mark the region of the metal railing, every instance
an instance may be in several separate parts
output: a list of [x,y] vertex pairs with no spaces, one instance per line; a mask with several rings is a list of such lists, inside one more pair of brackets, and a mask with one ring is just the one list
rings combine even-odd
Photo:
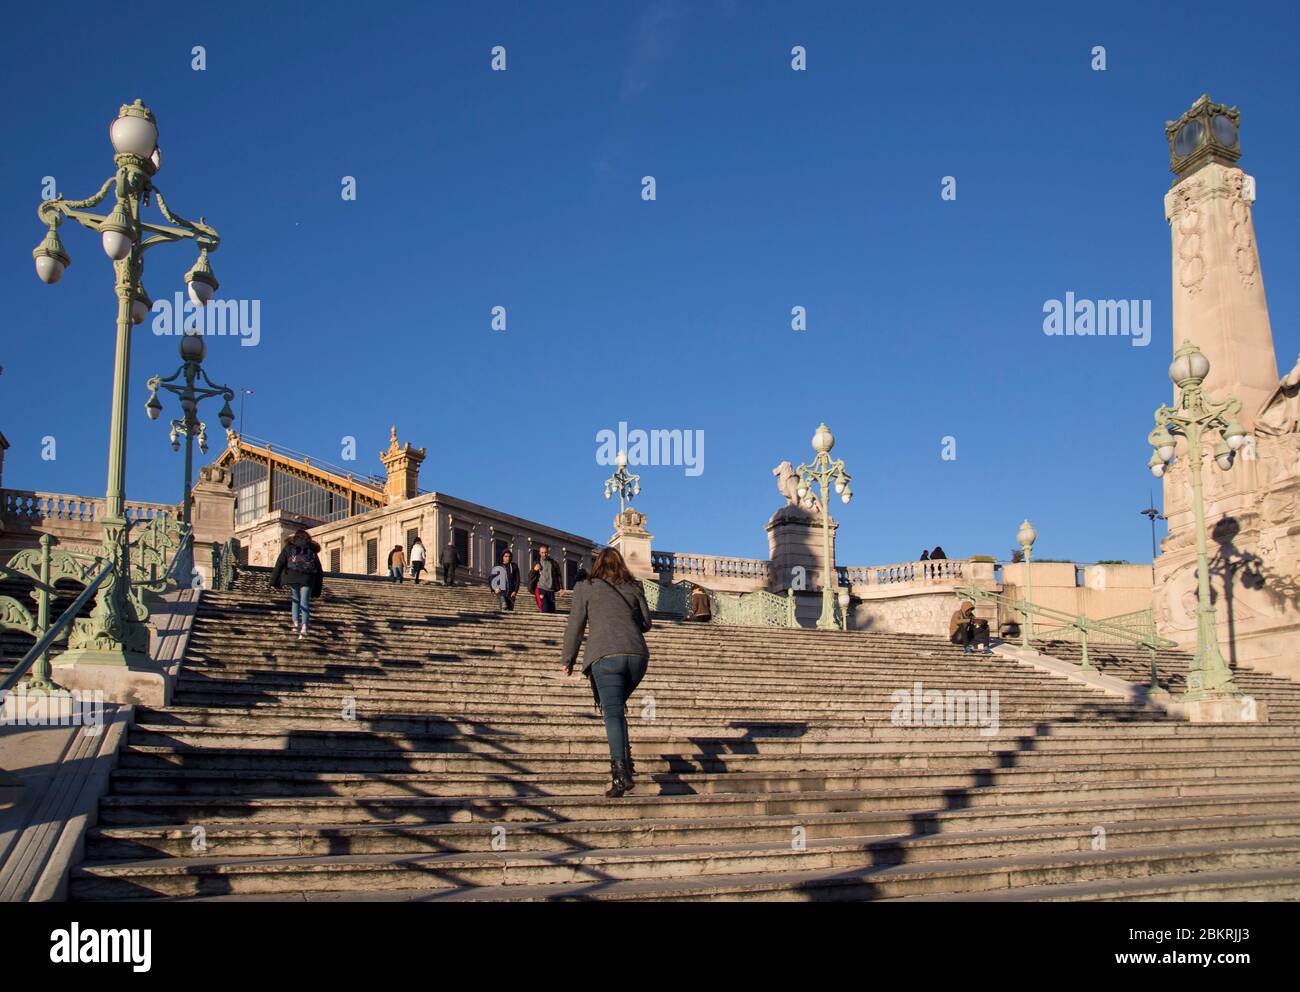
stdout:
[[[1055,626],[1036,631],[1035,639],[1078,643],[1080,647],[1080,667],[1085,670],[1095,670],[1089,659],[1089,642],[1130,645],[1143,648],[1148,652],[1151,674],[1150,690],[1158,690],[1156,651],[1177,647],[1176,642],[1160,637],[1156,631],[1151,611],[1140,611],[1099,620],[1036,604],[1029,601],[974,587],[961,586],[954,590],[957,595],[973,601],[989,601],[996,604],[1000,614],[1005,610],[1025,617],[1030,615],[1054,622]],[[1028,629],[1021,623],[1021,645],[1028,647]]]
[[[30,669],[29,687],[46,691],[59,688],[52,680],[49,650],[56,642],[67,639],[75,620],[116,566],[100,556],[54,549],[52,536],[43,533],[39,548],[7,549],[14,553],[0,569],[0,575],[32,582],[31,596],[37,607],[35,616],[14,597],[0,594],[0,628],[19,631],[35,638],[35,643],[0,681],[0,693],[12,689]],[[177,544],[167,529],[177,525],[162,516],[138,523],[140,538],[131,545],[127,582],[131,586],[158,592],[172,582],[179,582],[179,572],[192,569],[191,532],[181,528]],[[53,624],[49,622],[49,606],[58,593],[56,582],[69,579],[85,586]],[[169,549],[174,551],[161,576],[158,572]]]
[[[794,596],[790,590],[785,597],[765,591],[742,593],[723,593],[705,588],[711,607],[711,623],[716,625],[737,626],[797,627]],[[641,579],[651,611],[685,618],[689,613],[693,584],[685,581],[664,585],[654,580]]]
[[212,549],[211,576],[211,589],[224,591],[232,589],[239,566],[238,555],[239,545],[237,539],[231,538],[220,544],[213,542]]

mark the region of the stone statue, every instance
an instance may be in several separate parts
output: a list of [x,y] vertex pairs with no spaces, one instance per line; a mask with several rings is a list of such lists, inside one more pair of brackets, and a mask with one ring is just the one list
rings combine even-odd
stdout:
[[773,469],[771,473],[775,476],[778,490],[786,499],[789,506],[815,513],[821,513],[820,501],[810,489],[806,498],[801,501],[798,496],[799,476],[789,460],[785,460]]
[[1258,414],[1256,420],[1256,429],[1258,433],[1279,436],[1296,433],[1300,428],[1300,356],[1296,364],[1281,380]]

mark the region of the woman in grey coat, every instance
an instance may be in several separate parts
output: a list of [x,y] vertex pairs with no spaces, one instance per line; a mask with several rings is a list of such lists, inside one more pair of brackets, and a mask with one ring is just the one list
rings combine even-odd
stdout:
[[600,701],[611,758],[612,787],[605,794],[614,799],[633,789],[634,782],[625,705],[646,674],[649,652],[642,634],[651,629],[650,610],[641,584],[631,574],[618,550],[605,547],[596,558],[590,577],[575,585],[563,645],[564,674],[571,676],[585,629],[588,633],[581,670],[592,680]]

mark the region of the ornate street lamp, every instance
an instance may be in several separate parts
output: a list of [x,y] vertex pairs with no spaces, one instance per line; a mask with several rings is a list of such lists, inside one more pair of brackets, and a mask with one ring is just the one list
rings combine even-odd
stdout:
[[[1032,581],[1031,566],[1032,548],[1037,536],[1036,530],[1027,518],[1021,524],[1016,536],[1017,543],[1022,547],[1026,589],[1025,598],[1027,603],[1032,603]],[[1023,613],[1021,629],[1022,646],[1028,647],[1030,641],[1033,637],[1033,621],[1032,614],[1027,608]]]
[[[179,437],[184,436],[186,440],[182,511],[182,521],[186,526],[191,522],[193,445],[196,438],[201,453],[207,453],[206,426],[196,418],[199,401],[217,396],[224,397],[225,402],[219,414],[222,429],[229,429],[234,420],[234,412],[230,405],[235,395],[231,387],[213,383],[200,365],[206,354],[206,343],[201,333],[185,333],[181,338],[180,349],[183,365],[169,377],[153,377],[146,383],[151,393],[145,409],[150,419],[158,419],[163,409],[157,395],[159,389],[172,393],[179,398],[184,417],[171,420],[170,440],[174,451],[179,449]],[[196,387],[198,379],[203,383]]]
[[844,504],[848,504],[852,498],[851,477],[845,470],[843,460],[832,460],[829,453],[836,441],[824,421],[819,425],[811,444],[817,455],[811,464],[801,465],[796,469],[799,479],[797,495],[801,502],[807,499],[814,486],[820,486],[823,538],[823,568],[822,611],[816,625],[818,629],[833,630],[840,628],[835,616],[836,600],[832,577],[834,572],[830,546],[829,490],[832,485]]
[[1175,458],[1176,438],[1180,436],[1186,439],[1189,474],[1192,482],[1198,577],[1197,646],[1187,674],[1185,698],[1189,701],[1242,696],[1219,649],[1214,608],[1211,600],[1203,496],[1202,464],[1204,445],[1216,431],[1220,438],[1214,448],[1214,461],[1223,472],[1232,469],[1236,451],[1246,443],[1247,436],[1237,418],[1242,402],[1232,395],[1218,402],[1206,395],[1201,387],[1210,370],[1210,363],[1194,344],[1187,340],[1176,352],[1168,373],[1179,392],[1177,407],[1162,405],[1154,412],[1156,426],[1147,438],[1154,451],[1147,466],[1158,479]]
[[612,476],[604,482],[604,496],[608,501],[616,492],[620,500],[620,518],[625,511],[625,503],[630,503],[635,496],[639,495],[640,489],[640,476],[627,471],[628,460],[625,452],[619,451],[616,460],[616,469]]
[[[123,106],[109,128],[117,172],[92,196],[82,200],[66,200],[61,196],[41,203],[37,213],[48,232],[33,254],[38,277],[49,285],[58,282],[71,260],[58,235],[58,228],[67,217],[100,234],[104,252],[113,260],[118,304],[105,511],[102,519],[104,556],[114,565],[114,571],[101,586],[88,624],[79,621],[70,638],[70,653],[75,659],[104,664],[129,665],[146,661],[148,653],[148,629],[141,620],[148,614],[130,593],[129,524],[125,512],[125,464],[131,327],[148,316],[148,298],[141,285],[145,251],[158,244],[192,239],[201,251],[198,262],[186,277],[191,298],[198,306],[207,302],[218,285],[206,257],[219,246],[218,232],[201,221],[191,222],[172,213],[152,180],[161,165],[156,119],[142,101]],[[168,225],[142,221],[141,210],[153,198]],[[104,201],[113,191],[115,204],[106,216],[86,210]]]

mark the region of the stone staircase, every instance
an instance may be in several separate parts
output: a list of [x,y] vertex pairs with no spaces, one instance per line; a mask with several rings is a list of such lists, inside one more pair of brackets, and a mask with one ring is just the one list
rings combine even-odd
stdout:
[[[565,617],[539,615],[523,590],[515,614],[498,614],[489,590],[329,578],[306,641],[289,634],[286,600],[251,571],[229,592],[204,594],[173,707],[139,710],[70,889],[73,899],[455,900],[1270,899],[1300,897],[1300,724],[1291,715],[1300,686],[1274,679],[1267,698],[1287,716],[1268,725],[1190,726],[1001,656],[964,656],[940,637],[705,626],[663,621],[649,634],[651,670],[628,710],[639,785],[629,797],[607,801],[608,763],[603,728],[585,679],[560,674],[559,649]],[[997,725],[900,726],[893,692],[926,689],[998,692]]]

